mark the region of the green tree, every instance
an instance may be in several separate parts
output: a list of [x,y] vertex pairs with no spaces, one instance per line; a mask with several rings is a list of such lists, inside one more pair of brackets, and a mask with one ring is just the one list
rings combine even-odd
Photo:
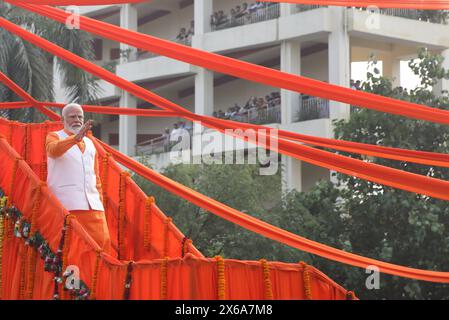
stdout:
[[[68,63],[57,58],[4,29],[0,29],[0,71],[4,73],[22,88],[39,101],[54,101],[53,82],[53,60],[55,59],[62,76],[62,84],[67,90],[69,102],[78,99],[77,103],[89,103],[97,100],[98,85],[93,77],[82,70]],[[89,59],[93,58],[92,38],[86,33],[75,29],[71,30],[64,25],[23,10],[6,3],[0,3],[0,17],[4,18],[84,58]],[[43,116],[33,108],[16,110],[0,110],[0,116],[24,122],[43,120]],[[0,101],[18,101],[22,100],[6,87],[0,84]]]
[[[428,197],[391,188],[348,176],[339,174],[339,183],[345,186],[340,192],[342,203],[340,215],[346,226],[344,238],[348,241],[352,252],[366,256],[407,266],[430,270],[447,270],[449,249],[449,210],[447,202]],[[354,108],[349,121],[338,121],[335,132],[338,139],[408,149],[448,153],[449,127],[365,109]],[[367,74],[368,78],[362,87],[364,91],[442,109],[449,109],[449,98],[446,91],[437,96],[430,90],[441,78],[449,79],[449,72],[442,68],[443,58],[422,48],[418,53],[419,59],[410,62],[409,66],[421,79],[421,85],[409,92],[392,86],[391,80],[379,76],[376,72]],[[347,287],[359,289],[359,294],[366,298],[408,298],[414,299],[449,298],[448,286],[381,275],[381,290],[367,290],[364,284],[367,275],[350,268],[337,268],[331,276],[341,273],[343,282]],[[366,161],[445,180],[449,178],[448,168],[433,167],[377,158],[365,157]],[[326,263],[320,264],[324,270],[328,269]],[[362,159],[361,156],[345,154],[352,157]]]

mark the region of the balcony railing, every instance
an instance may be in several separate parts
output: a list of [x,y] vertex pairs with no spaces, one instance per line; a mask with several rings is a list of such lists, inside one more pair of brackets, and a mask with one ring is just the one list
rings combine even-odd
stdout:
[[[449,11],[445,10],[418,10],[412,9],[390,8],[379,8],[378,11],[380,14],[410,19],[428,22],[435,23],[443,24],[447,24],[449,13]],[[358,8],[355,10],[362,10],[366,11],[368,8]]]
[[215,25],[213,24],[211,25],[212,31],[222,30],[225,29],[259,22],[279,18],[280,14],[280,4],[276,3],[263,8],[259,8],[254,11],[249,13],[244,16],[236,18],[237,17],[231,17],[227,16],[225,20],[224,20],[219,24]]
[[299,4],[297,5],[296,6],[296,11],[298,12],[302,12],[307,11],[324,7],[328,7],[327,6],[315,5],[307,5]]
[[329,100],[324,99],[316,97],[311,97],[307,98],[303,97],[300,97],[301,101],[299,113],[297,119],[300,121],[304,121],[325,118],[329,118]]
[[[151,52],[138,50],[136,60],[142,60],[157,57],[161,55],[157,54]],[[191,46],[192,42],[192,38],[191,37],[187,37],[189,38],[181,40],[177,39],[170,39],[168,40],[174,42],[188,46]]]
[[246,111],[246,112],[242,114],[238,114],[230,117],[230,120],[247,123],[256,124],[281,123],[281,108],[280,104],[275,106],[259,109],[250,109]]
[[[169,140],[170,136],[161,135],[161,136],[153,139],[142,142],[136,145],[137,154],[144,154],[146,155],[163,153],[171,151],[171,147],[178,142],[173,142]],[[185,129],[189,132],[190,140],[190,145],[192,145],[192,140],[193,129]]]

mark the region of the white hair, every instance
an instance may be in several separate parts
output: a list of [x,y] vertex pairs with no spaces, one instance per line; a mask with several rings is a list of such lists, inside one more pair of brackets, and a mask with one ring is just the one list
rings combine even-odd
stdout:
[[82,107],[80,107],[82,106],[76,103],[71,103],[66,105],[65,105],[63,109],[62,110],[62,117],[66,118],[66,115],[70,109],[76,108],[81,110],[82,111],[83,111]]

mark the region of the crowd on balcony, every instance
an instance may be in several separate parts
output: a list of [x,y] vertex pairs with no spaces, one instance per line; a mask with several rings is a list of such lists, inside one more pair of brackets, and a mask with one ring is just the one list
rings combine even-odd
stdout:
[[273,108],[280,105],[281,101],[280,92],[272,92],[264,97],[257,97],[253,96],[242,106],[235,103],[233,107],[229,107],[227,111],[223,112],[222,110],[213,113],[213,116],[218,118],[234,120],[239,121],[241,117],[247,116],[251,112],[268,111]]
[[222,10],[214,12],[211,16],[211,25],[213,29],[218,29],[224,26],[232,26],[238,24],[237,22],[239,21],[244,23],[245,18],[248,19],[254,14],[263,11],[272,6],[279,5],[278,3],[264,2],[259,1],[249,4],[246,2],[241,5],[237,5],[236,7],[231,9],[229,13],[226,13]]
[[194,34],[194,20],[191,20],[189,28],[182,27],[176,37],[176,42],[187,45],[190,45]]

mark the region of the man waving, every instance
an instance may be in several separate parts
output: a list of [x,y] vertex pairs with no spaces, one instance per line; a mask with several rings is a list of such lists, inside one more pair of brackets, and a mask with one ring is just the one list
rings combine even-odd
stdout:
[[106,252],[110,252],[110,237],[104,213],[104,209],[102,201],[102,192],[97,152],[93,143],[86,135],[93,125],[91,119],[84,124],[84,112],[79,104],[67,104],[62,111],[62,118],[64,129],[56,132],[52,132],[47,135],[46,142],[48,169],[47,184],[50,189],[68,211],[73,214],[88,233]]

